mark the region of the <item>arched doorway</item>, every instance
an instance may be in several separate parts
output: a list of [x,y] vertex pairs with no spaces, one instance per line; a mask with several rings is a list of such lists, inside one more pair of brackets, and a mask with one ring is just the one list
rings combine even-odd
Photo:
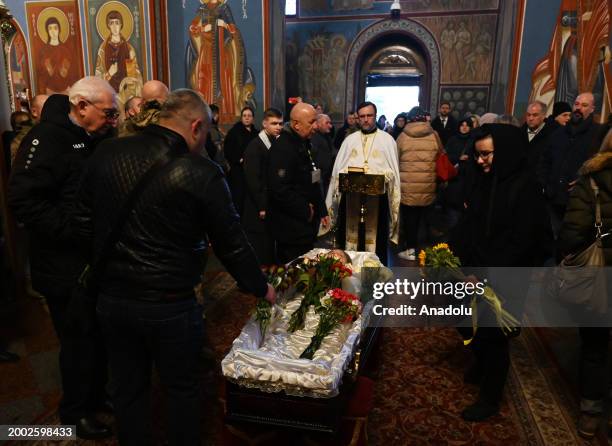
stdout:
[[424,56],[418,47],[405,36],[397,35],[388,35],[383,37],[366,49],[362,58],[358,87],[358,99],[363,98],[376,104],[379,110],[379,116],[385,115],[388,120],[392,120],[399,113],[408,111],[413,107],[427,102],[428,93],[426,89],[421,88],[426,77],[427,67]]
[[418,97],[421,106],[432,111],[437,110],[440,80],[440,58],[436,40],[427,28],[415,21],[407,20],[382,20],[363,30],[355,39],[349,51],[347,59],[347,91],[345,109],[346,113],[365,99],[367,83],[378,75],[379,82],[393,82],[393,75],[399,81],[396,85],[413,83],[419,87]]

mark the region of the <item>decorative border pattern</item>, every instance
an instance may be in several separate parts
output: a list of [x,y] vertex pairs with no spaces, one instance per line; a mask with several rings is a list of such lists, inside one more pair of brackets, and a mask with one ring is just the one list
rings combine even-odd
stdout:
[[361,32],[355,39],[350,49],[347,57],[346,82],[345,112],[348,112],[353,104],[355,91],[355,83],[356,65],[364,49],[382,35],[392,33],[399,33],[409,35],[420,43],[425,51],[429,69],[431,73],[430,81],[428,86],[430,90],[430,101],[429,110],[437,110],[440,81],[440,53],[436,39],[428,29],[419,23],[409,19],[394,20],[386,19],[375,23]]

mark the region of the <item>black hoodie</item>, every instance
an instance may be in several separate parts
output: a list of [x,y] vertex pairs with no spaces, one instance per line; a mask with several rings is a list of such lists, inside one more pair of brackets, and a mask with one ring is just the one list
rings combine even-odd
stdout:
[[544,198],[532,172],[528,169],[526,143],[520,129],[507,124],[488,124],[483,126],[482,131],[492,136],[495,149],[490,173],[484,173],[479,165],[474,167],[474,177],[467,195],[467,206],[465,217],[453,233],[453,245],[463,264],[467,266],[511,267],[518,266],[540,266],[550,253],[552,246],[550,223],[546,212]]
[[21,143],[9,183],[8,201],[18,221],[24,224],[30,236],[30,257],[33,285],[35,289],[49,297],[65,295],[69,292],[86,263],[86,255],[77,246],[73,239],[70,222],[76,193],[84,161],[91,153],[91,139],[83,129],[72,122],[69,117],[70,108],[68,97],[64,95],[51,95],[43,107],[40,123],[33,127]]

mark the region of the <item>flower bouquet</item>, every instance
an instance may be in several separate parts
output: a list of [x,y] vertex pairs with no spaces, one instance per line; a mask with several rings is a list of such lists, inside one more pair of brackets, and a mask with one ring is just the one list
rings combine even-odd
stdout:
[[289,322],[288,331],[293,332],[303,328],[306,313],[311,305],[318,306],[320,298],[330,289],[339,288],[343,279],[352,275],[352,269],[335,257],[330,255],[320,255],[313,259],[304,258],[301,264],[298,265],[300,272],[298,276],[296,289],[303,292],[304,296],[298,309],[292,314]]
[[[420,251],[418,256],[419,264],[422,273],[426,278],[437,281],[449,280],[466,281],[467,278],[460,268],[461,264],[459,258],[453,254],[447,243],[441,243],[431,247]],[[519,324],[518,320],[503,308],[501,300],[490,286],[484,286],[484,291],[481,295],[477,294],[473,294],[471,299],[472,317],[472,327],[473,331],[472,338],[464,341],[465,346],[472,341],[476,333],[478,325],[477,306],[479,297],[485,301],[491,308],[496,318],[498,326],[506,333],[512,333]]]
[[[278,294],[285,292],[296,282],[298,270],[292,266],[267,265],[262,267],[262,271],[266,277],[267,282],[272,285]],[[255,319],[259,324],[263,340],[265,333],[271,321],[272,315],[272,304],[265,299],[258,299],[255,310]]]
[[358,297],[339,288],[334,288],[326,293],[321,299],[315,311],[320,314],[320,318],[316,333],[312,337],[309,345],[300,356],[300,358],[307,359],[312,359],[315,352],[319,349],[324,338],[331,333],[334,328],[341,324],[348,323],[352,323],[362,313],[362,305]]

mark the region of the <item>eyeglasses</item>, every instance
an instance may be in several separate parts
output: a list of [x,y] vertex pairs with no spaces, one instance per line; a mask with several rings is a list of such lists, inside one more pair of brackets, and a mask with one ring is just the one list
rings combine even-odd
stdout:
[[483,159],[481,160],[485,161],[491,157],[493,155],[494,151],[482,152],[475,151],[474,154],[474,158],[477,162],[478,160],[479,159]]
[[95,104],[88,100],[84,99],[83,100],[97,109],[103,112],[107,120],[116,120],[120,116],[120,112],[116,109],[115,108],[105,109],[100,108]]

